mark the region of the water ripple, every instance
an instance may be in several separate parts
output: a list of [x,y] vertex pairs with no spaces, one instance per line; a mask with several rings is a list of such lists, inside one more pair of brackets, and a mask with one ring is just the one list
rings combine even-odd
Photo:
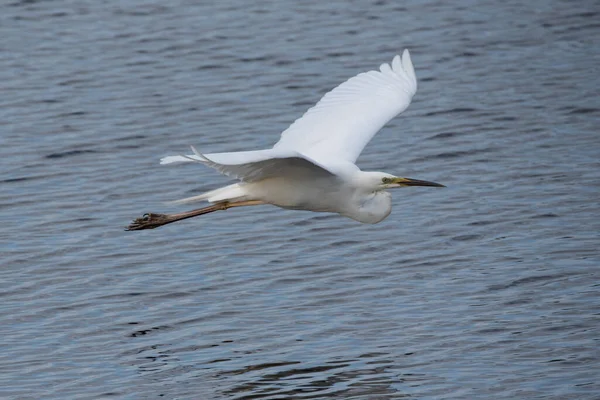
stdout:
[[[118,3],[20,0],[3,9],[0,26],[3,40],[0,154],[4,173],[0,180],[0,251],[2,255],[0,324],[5,347],[0,357],[0,394],[7,399],[121,398],[244,399],[552,398],[595,399],[599,393],[597,341],[600,209],[598,65],[597,10],[590,4],[555,1],[476,3],[424,2],[303,2],[297,4],[128,0]],[[220,187],[229,180],[197,165],[159,167],[158,158],[187,151],[189,144],[210,152],[256,149],[273,145],[280,132],[340,81],[388,60],[405,46],[411,49],[420,89],[407,113],[386,125],[360,156],[360,167],[445,183],[445,190],[395,190],[390,218],[377,225],[362,225],[339,216],[290,211],[264,206],[218,213],[151,231],[123,232],[123,226],[141,212],[182,210],[162,203]]]

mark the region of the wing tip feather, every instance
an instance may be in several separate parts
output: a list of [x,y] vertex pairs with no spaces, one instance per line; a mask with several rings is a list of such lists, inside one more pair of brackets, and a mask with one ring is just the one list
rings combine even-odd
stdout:
[[408,76],[411,82],[414,86],[414,91],[416,94],[417,86],[417,80],[413,64],[411,58],[410,53],[408,49],[404,49],[401,60],[401,64],[404,71]]

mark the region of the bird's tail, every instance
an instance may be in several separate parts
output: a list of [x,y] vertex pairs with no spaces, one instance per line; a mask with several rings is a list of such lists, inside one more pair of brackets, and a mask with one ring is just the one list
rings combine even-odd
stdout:
[[211,203],[241,201],[248,200],[246,193],[244,189],[244,184],[236,183],[198,195],[170,202],[172,204],[184,204],[203,201],[206,201]]
[[[212,203],[241,201],[254,200],[247,196],[247,192],[245,189],[245,183],[236,183],[198,195],[170,202],[172,204],[183,204],[204,201]],[[222,172],[217,166],[220,166],[220,164],[215,163],[200,153],[191,145],[192,150],[195,154],[189,155],[168,156],[161,159],[160,165],[183,162],[198,162],[217,169]],[[231,155],[237,153],[222,153]],[[249,153],[257,153],[256,151],[254,152],[246,152]]]

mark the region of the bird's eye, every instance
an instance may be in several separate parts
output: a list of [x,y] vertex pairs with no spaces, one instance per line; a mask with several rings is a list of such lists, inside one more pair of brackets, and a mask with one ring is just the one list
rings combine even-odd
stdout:
[[382,182],[383,184],[387,184],[392,183],[392,179],[390,178],[384,177],[386,178],[382,178]]

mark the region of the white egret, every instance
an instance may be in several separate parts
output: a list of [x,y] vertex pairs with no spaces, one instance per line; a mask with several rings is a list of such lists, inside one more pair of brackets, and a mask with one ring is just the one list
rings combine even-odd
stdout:
[[285,131],[273,148],[253,151],[201,154],[192,146],[193,155],[164,157],[160,163],[197,162],[213,168],[221,173],[242,181],[203,194],[177,201],[181,203],[207,201],[213,205],[191,211],[173,214],[148,213],[132,222],[127,230],[151,229],[173,222],[216,211],[243,206],[269,204],[288,209],[337,213],[363,223],[375,224],[386,218],[391,213],[391,195],[386,189],[409,186],[444,186],[437,183],[395,176],[387,173],[361,171],[354,163],[369,140],[389,121],[408,107],[417,89],[417,80],[408,50],[404,50],[402,57],[396,54],[391,64],[383,63],[377,71],[370,71],[351,78],[328,93]]

